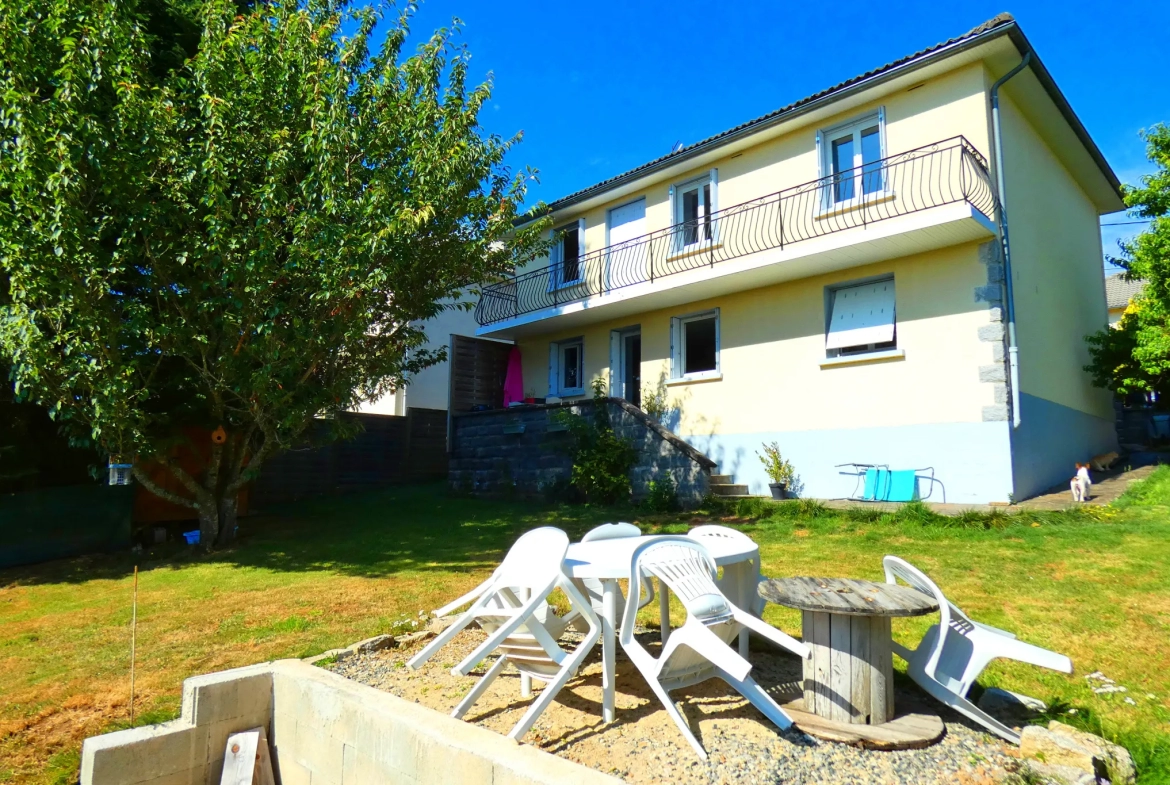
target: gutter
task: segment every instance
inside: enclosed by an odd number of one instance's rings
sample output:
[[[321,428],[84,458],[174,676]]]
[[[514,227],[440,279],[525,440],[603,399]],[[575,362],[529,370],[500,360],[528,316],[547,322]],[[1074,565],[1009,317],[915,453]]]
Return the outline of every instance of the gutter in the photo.
[[[994,143],[992,152],[996,175],[997,205],[997,230],[1004,260],[1005,301],[1007,322],[1008,352],[1013,429],[1021,425],[1018,347],[1016,333],[1013,281],[1004,180],[1004,162],[999,97],[999,91],[1003,84],[1025,69],[1032,60],[1032,53],[1027,51],[1018,65],[994,83],[990,91]]]

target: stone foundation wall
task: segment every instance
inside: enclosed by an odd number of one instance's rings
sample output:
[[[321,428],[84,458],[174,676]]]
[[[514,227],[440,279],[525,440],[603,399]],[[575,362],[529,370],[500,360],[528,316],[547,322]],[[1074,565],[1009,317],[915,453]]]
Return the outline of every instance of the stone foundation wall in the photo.
[[[515,493],[524,496],[538,495],[546,486],[571,477],[570,434],[557,420],[557,413],[568,410],[579,416],[590,416],[595,402],[588,400],[453,415],[449,480],[452,488],[480,495],[500,495]],[[685,506],[695,506],[708,492],[710,474],[716,463],[623,399],[607,398],[605,402],[615,434],[633,444],[639,457],[630,475],[634,498],[638,500],[647,494],[650,481],[668,474],[673,478],[680,502]]]

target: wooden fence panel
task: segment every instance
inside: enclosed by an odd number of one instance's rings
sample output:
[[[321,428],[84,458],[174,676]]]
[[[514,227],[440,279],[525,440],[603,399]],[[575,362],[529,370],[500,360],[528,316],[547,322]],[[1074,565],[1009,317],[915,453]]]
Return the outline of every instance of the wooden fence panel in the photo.
[[[362,423],[362,430],[352,439],[285,451],[269,460],[251,489],[250,502],[254,508],[338,492],[364,490],[391,485],[444,479],[447,473],[446,431],[447,413],[443,410],[409,408],[406,416],[370,414],[346,414]]]
[[[512,344],[452,334],[450,346],[450,385],[449,410],[454,413],[474,410],[478,406],[496,409],[503,408],[503,385]]]

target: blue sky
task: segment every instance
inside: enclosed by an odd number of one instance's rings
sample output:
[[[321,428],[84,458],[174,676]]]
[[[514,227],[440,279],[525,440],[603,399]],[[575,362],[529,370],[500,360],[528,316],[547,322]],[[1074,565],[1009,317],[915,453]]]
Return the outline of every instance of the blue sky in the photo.
[[[501,0],[427,0],[411,25],[416,38],[459,17],[464,23],[461,39],[473,54],[473,74],[480,79],[494,72],[493,104],[481,120],[488,130],[506,136],[522,130],[525,138],[511,157],[512,166],[530,165],[540,170],[540,182],[530,190],[530,201],[555,199],[664,154],[677,142],[689,144],[930,45],[958,35],[1005,10],[1013,14],[1123,183],[1150,171],[1138,131],[1159,121],[1170,122],[1170,80],[1156,63],[1170,25],[1170,2],[1092,2],[1024,0],[1005,7],[1002,1],[880,3],[839,0],[832,4],[747,1],[728,2],[542,3]],[[1142,226],[1104,227],[1105,252],[1115,252],[1117,240],[1141,230]],[[1121,213],[1103,218],[1103,224],[1132,220]]]

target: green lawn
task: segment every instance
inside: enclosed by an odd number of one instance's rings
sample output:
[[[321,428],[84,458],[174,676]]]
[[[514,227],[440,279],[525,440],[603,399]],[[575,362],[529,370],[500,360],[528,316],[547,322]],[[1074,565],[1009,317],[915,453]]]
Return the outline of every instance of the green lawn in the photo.
[[[310,502],[244,522],[240,542],[229,551],[200,557],[176,545],[140,558],[137,699],[139,724],[176,715],[182,681],[186,676],[280,657],[305,656],[382,632],[401,630],[422,610],[438,606],[480,581],[521,531],[539,525],[554,524],[575,535],[604,520],[633,519],[654,531],[683,531],[695,521],[726,518],[759,541],[766,575],[814,574],[879,579],[883,554],[896,553],[923,568],[974,618],[1016,631],[1026,640],[1069,654],[1077,667],[1073,677],[1005,663],[992,664],[981,681],[1046,699],[1063,720],[1106,734],[1132,748],[1144,783],[1170,782],[1170,631],[1170,468],[1163,468],[1112,508],[1016,517],[975,515],[945,520],[913,506],[894,516],[868,511],[843,513],[804,503],[750,504],[692,514],[645,516],[632,511],[453,498],[442,486],[406,488]],[[92,557],[0,572],[0,782],[73,782],[82,737],[128,724],[131,556]],[[1125,694],[1094,696],[1083,676],[1098,669],[1129,689]],[[769,605],[765,618],[791,632],[800,632],[796,613]],[[925,629],[928,620],[896,621],[895,635],[908,644]]]

